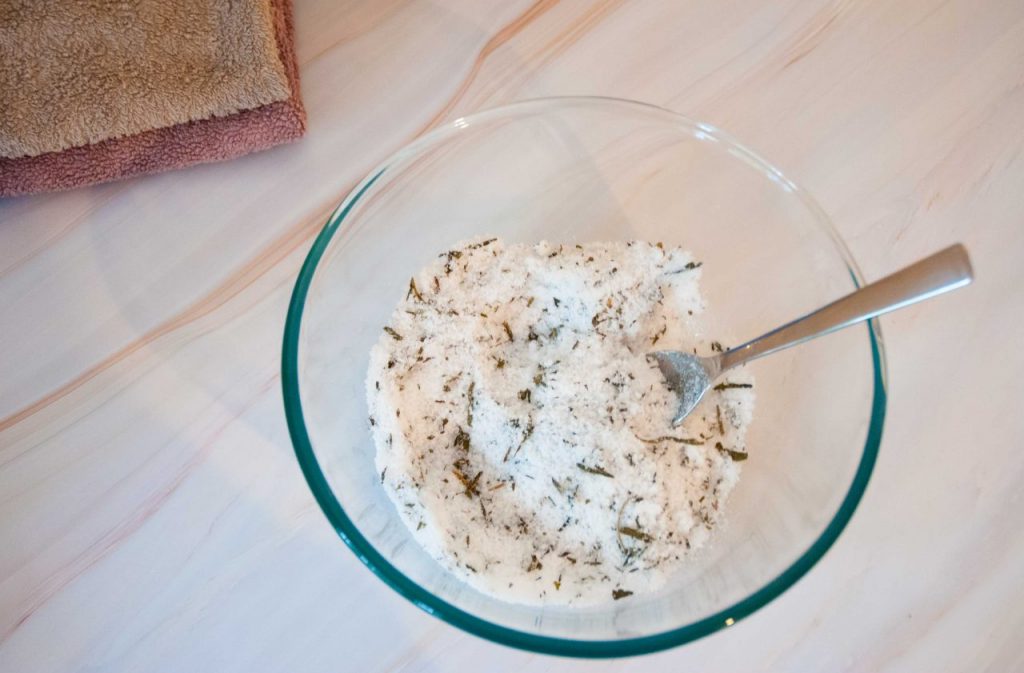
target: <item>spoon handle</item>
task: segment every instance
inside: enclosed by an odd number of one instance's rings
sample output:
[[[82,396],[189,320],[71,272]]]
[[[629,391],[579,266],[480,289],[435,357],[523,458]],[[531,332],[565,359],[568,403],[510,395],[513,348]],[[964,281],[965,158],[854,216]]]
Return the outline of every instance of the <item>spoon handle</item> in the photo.
[[[949,291],[965,286],[973,280],[973,273],[967,253],[962,245],[955,244],[821,308],[720,355],[721,372],[763,356]]]

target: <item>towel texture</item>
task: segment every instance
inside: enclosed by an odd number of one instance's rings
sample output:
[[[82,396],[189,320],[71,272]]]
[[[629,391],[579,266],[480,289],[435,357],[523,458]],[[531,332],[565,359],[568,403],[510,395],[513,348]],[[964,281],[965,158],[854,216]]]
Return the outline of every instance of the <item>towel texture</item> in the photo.
[[[193,164],[229,159],[299,138],[305,131],[305,113],[300,98],[298,72],[294,49],[291,0],[271,0],[271,7],[277,53],[283,65],[290,94],[286,100],[272,103],[224,117],[216,117],[148,131],[62,151],[15,159],[0,159],[0,197],[43,191],[69,189],[112,180],[184,167]]]
[[[274,36],[270,0],[0,0],[0,156],[14,158],[61,150],[213,116],[222,116],[288,98],[289,90]]]

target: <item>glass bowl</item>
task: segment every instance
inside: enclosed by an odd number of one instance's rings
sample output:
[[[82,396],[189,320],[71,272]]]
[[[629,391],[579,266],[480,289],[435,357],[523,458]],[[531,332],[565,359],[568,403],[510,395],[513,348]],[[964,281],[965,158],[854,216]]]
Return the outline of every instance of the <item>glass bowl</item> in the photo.
[[[678,645],[730,625],[768,603],[808,571],[835,541],[862,497],[876,458],[885,414],[885,359],[877,324],[849,329],[752,363],[759,392],[741,479],[727,502],[724,520],[710,541],[662,591],[585,609],[514,605],[481,594],[447,573],[415,543],[381,486],[375,466],[363,385],[370,350],[414,273],[453,243],[478,235],[499,236],[511,242],[574,242],[636,239],[680,245],[702,260],[707,334],[749,339],[856,289],[862,276],[820,206],[777,170],[719,130],[647,104],[601,98],[556,98],[523,102],[461,118],[416,140],[367,176],[335,211],[314,243],[296,282],[285,329],[282,371],[287,420],[299,463],[316,499],[344,542],[378,577],[422,609],[466,631],[514,647],[555,654],[594,657],[640,654]]]

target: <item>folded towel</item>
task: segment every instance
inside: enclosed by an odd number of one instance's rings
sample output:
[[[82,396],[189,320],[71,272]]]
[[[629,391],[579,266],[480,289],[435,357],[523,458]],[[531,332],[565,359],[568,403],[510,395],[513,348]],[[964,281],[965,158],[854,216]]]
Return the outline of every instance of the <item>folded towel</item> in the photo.
[[[288,99],[223,117],[216,117],[157,129],[62,151],[15,159],[0,159],[0,197],[43,191],[62,190],[144,174],[179,168],[194,164],[228,159],[300,138],[305,129],[305,113],[299,95],[298,72],[294,49],[291,0],[271,0],[272,19],[279,57],[283,65],[290,93]]]
[[[0,149],[0,157],[14,158],[61,150],[213,116],[222,116],[288,98],[289,90],[274,36],[269,0],[53,0],[0,0]]]

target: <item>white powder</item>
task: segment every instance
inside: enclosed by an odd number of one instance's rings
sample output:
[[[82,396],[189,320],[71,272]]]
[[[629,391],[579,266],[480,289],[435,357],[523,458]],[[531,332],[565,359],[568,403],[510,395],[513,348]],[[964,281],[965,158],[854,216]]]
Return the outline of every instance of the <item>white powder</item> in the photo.
[[[722,347],[698,337],[703,304],[699,291],[700,265],[685,251],[640,242],[526,246],[479,239],[450,250],[416,275],[371,354],[366,388],[382,483],[416,540],[442,565],[479,590],[512,602],[580,605],[607,601],[658,588],[685,560],[686,552],[704,545],[740,472],[738,462],[747,456],[743,437],[754,407],[752,379],[743,371],[728,376],[729,387],[712,391],[681,428],[670,428],[677,400],[645,353],[659,349],[684,349],[704,354]]]

